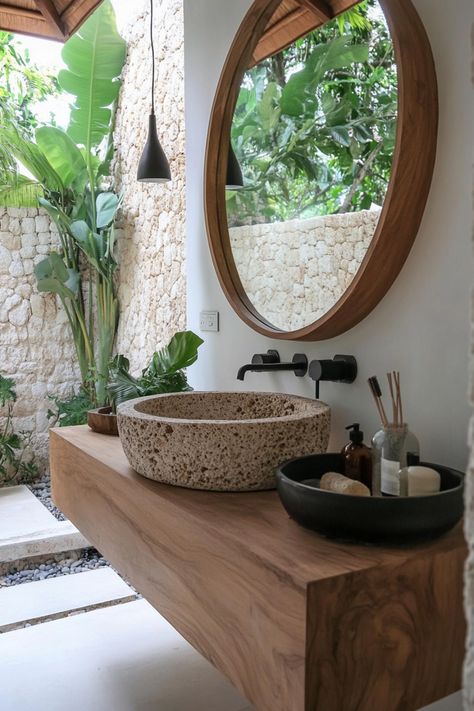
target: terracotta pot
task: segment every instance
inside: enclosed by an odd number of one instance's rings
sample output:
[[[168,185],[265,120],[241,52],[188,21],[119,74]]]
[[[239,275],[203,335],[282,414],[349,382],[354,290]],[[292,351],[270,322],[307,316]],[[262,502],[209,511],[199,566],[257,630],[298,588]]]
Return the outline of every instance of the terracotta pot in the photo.
[[[118,436],[117,417],[115,413],[112,413],[112,408],[110,407],[101,407],[87,412],[87,421],[90,428],[95,432],[108,435]]]

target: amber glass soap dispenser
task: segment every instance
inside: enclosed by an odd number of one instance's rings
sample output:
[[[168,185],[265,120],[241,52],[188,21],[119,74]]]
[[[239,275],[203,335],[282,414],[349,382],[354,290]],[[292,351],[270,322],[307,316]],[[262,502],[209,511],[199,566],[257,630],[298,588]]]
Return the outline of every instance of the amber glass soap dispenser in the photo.
[[[364,434],[360,429],[359,423],[355,423],[345,428],[350,431],[350,442],[343,448],[341,453],[344,461],[344,474],[349,478],[362,482],[372,491],[372,450],[363,443]]]

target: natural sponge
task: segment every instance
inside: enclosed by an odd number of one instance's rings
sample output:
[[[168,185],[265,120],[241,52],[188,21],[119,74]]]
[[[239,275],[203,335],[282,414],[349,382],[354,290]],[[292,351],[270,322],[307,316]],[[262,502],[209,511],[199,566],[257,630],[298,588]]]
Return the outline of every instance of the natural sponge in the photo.
[[[370,496],[371,493],[367,486],[360,482],[348,478],[336,472],[328,472],[321,477],[320,484],[320,489],[338,493],[356,496]]]

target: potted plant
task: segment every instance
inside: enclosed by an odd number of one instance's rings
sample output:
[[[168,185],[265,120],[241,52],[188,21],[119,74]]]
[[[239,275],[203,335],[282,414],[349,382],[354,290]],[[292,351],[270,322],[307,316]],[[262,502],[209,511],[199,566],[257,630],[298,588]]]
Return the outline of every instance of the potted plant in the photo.
[[[109,365],[110,381],[107,388],[110,405],[101,407],[91,410],[87,413],[87,420],[90,428],[94,431],[103,434],[118,435],[116,409],[119,404],[130,399],[158,394],[189,391],[193,388],[189,386],[184,369],[196,362],[198,355],[198,349],[203,342],[201,338],[191,331],[177,332],[167,345],[154,353],[149,363],[138,377],[131,376],[129,359],[122,355],[116,355]]]

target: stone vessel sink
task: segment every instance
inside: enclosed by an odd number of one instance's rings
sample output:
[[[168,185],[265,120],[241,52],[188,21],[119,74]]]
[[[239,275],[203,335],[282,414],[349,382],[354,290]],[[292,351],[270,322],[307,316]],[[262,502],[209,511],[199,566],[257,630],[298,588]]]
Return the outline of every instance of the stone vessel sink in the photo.
[[[133,469],[143,476],[160,482],[189,488],[222,491],[246,491],[275,488],[274,470],[276,466],[286,460],[302,455],[327,452],[330,428],[330,408],[322,402],[291,395],[254,392],[187,392],[146,397],[128,401],[118,407],[118,429],[124,451]]]

